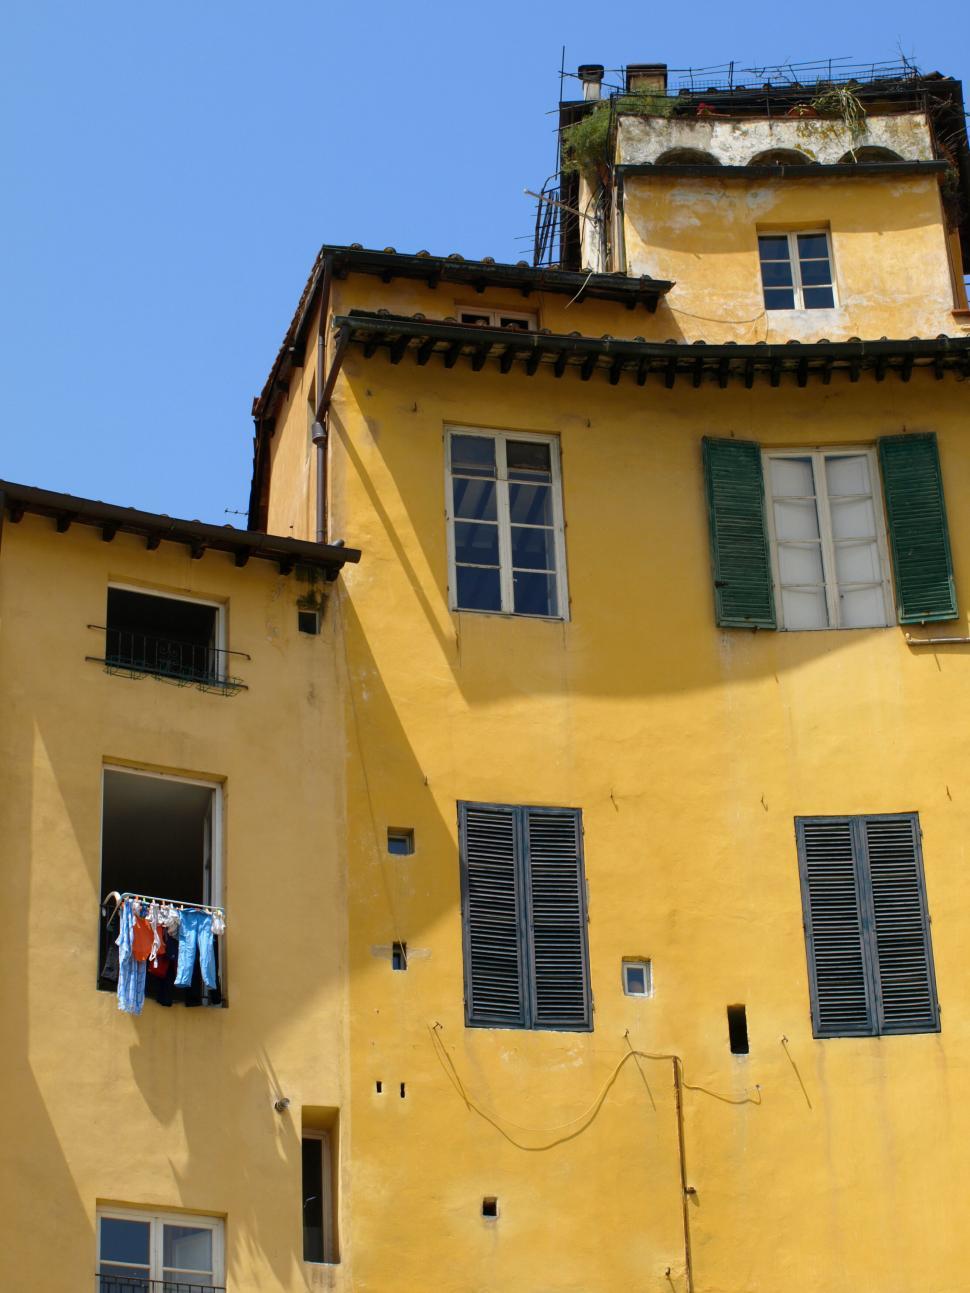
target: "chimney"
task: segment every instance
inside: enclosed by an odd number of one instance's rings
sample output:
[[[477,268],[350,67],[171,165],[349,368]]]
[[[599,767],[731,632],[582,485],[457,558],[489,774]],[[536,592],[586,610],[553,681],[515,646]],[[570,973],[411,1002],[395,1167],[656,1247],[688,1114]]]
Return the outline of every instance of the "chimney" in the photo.
[[[587,101],[599,100],[601,96],[604,71],[604,65],[588,64],[579,66],[578,75],[583,87],[583,98]]]
[[[658,63],[628,64],[626,71],[626,88],[629,93],[637,93],[665,95],[667,90],[667,65]]]

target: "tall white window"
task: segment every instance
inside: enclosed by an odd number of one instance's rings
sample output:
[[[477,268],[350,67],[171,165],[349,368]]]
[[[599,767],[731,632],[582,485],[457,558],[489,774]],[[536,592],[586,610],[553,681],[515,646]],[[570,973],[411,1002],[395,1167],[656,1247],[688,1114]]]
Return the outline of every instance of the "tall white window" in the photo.
[[[137,1290],[165,1289],[165,1293],[200,1293],[202,1289],[225,1289],[223,1223],[217,1218],[188,1216],[178,1213],[155,1213],[113,1208],[98,1211],[98,1293],[133,1293]]]
[[[765,473],[779,627],[790,630],[807,629],[883,627],[890,623],[892,614],[887,547],[875,459],[871,450],[766,452]]]
[[[758,241],[765,306],[766,310],[830,308],[836,304],[830,242],[826,230],[768,233],[759,235]]]
[[[450,575],[450,605],[457,609],[566,619],[567,605],[560,469],[557,439],[548,436],[451,430],[447,437],[447,507]]]

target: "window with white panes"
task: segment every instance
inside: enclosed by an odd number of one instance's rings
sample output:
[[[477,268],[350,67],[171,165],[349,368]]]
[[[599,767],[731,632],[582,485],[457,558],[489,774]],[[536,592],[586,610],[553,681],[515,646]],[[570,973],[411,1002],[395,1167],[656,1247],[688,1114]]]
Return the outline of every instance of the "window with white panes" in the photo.
[[[886,535],[874,452],[859,450],[766,452],[764,456],[768,521],[780,628],[791,630],[884,627],[891,622],[892,612]]]
[[[830,240],[826,231],[810,231],[767,233],[758,235],[758,242],[765,306],[766,310],[831,308],[836,304]]]
[[[566,619],[567,600],[559,454],[557,439],[548,436],[452,430],[447,435],[447,507],[450,575],[450,603],[453,609]]]
[[[121,1209],[106,1209],[98,1213],[98,1293],[132,1293],[136,1290],[164,1289],[166,1293],[192,1293],[204,1289],[224,1289],[223,1223],[220,1219],[172,1213],[154,1213]]]
[[[463,324],[469,324],[495,328],[506,328],[518,331],[536,330],[538,323],[537,315],[530,312],[520,312],[501,309],[464,308],[459,311],[459,321]]]

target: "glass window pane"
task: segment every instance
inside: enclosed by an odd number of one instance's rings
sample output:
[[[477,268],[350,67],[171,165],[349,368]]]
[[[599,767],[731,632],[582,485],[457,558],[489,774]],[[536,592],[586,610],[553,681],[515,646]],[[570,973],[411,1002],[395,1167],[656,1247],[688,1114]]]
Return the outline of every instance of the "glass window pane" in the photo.
[[[839,584],[854,583],[881,582],[882,578],[881,565],[877,548],[875,543],[867,544],[841,544],[836,546],[835,553],[836,577]]]
[[[831,287],[805,287],[803,293],[805,308],[809,309],[834,307],[834,295]]]
[[[514,608],[516,613],[544,616],[554,616],[558,615],[556,579],[554,575],[539,574],[517,571],[513,573],[514,595]]]
[[[552,487],[548,485],[536,485],[511,482],[509,486],[509,496],[510,518],[513,523],[539,525],[549,525],[553,524]]]
[[[144,1265],[149,1265],[150,1222],[104,1217],[100,1220],[101,1245],[100,1250],[102,1260]]]
[[[499,571],[495,569],[486,569],[464,566],[457,568],[456,574],[457,580],[457,605],[459,609],[494,611],[501,611],[501,597]]]
[[[103,1268],[99,1275],[99,1293],[152,1293],[153,1285],[148,1276],[147,1268],[133,1268],[119,1267],[117,1268]]]
[[[869,497],[860,499],[830,500],[833,535],[834,539],[875,539],[875,523],[873,503]]]
[[[767,310],[794,309],[795,303],[794,292],[790,289],[765,289],[765,306]]]
[[[322,1166],[323,1162],[323,1142],[316,1138],[305,1138],[302,1143],[303,1239],[304,1260],[314,1262],[324,1262],[324,1211]]]
[[[452,435],[451,440],[451,463],[453,471],[464,474],[481,475],[495,475],[495,441],[491,437],[458,435]]]
[[[456,562],[464,564],[499,565],[498,526],[487,522],[476,522],[456,521],[454,525],[454,535]]]
[[[474,479],[455,477],[453,483],[454,515],[458,517],[473,519],[495,520],[497,516],[496,503],[496,487],[495,482],[487,479]]]
[[[884,627],[887,623],[885,602],[881,586],[847,590],[840,593],[840,621],[843,628]]]
[[[500,316],[499,322],[501,327],[522,331],[529,331],[529,321],[524,319],[504,316]]]
[[[491,317],[489,314],[477,313],[469,311],[462,311],[460,315],[460,321],[465,324],[481,324],[487,326],[491,324]]]
[[[868,456],[862,454],[855,455],[837,455],[827,456],[825,460],[826,481],[830,497],[834,497],[852,494],[871,494]]]
[[[513,472],[527,472],[526,479],[532,478],[537,471],[547,476],[551,471],[551,448],[548,442],[524,442],[508,441],[506,446],[507,466],[511,478]]]
[[[792,287],[792,272],[790,263],[786,261],[775,261],[762,263],[762,274],[764,285],[768,287]]]
[[[828,617],[824,592],[796,591],[782,588],[782,597],[785,628],[794,630],[803,629],[824,628],[828,627]]]
[[[777,260],[789,260],[789,254],[788,239],[786,235],[761,235],[758,240],[760,257],[762,261]]]
[[[828,241],[825,234],[797,234],[799,259],[820,258],[828,259]]]
[[[556,569],[554,532],[550,529],[536,529],[513,526],[511,530],[512,564],[514,568],[521,568],[550,571]]]
[[[811,585],[824,585],[820,545],[816,544],[811,546],[797,547],[778,545],[779,580],[784,584]]]
[[[212,1270],[212,1231],[206,1228],[165,1224],[163,1228],[163,1265],[167,1268],[176,1267],[180,1269],[204,1272]]]
[[[771,491],[775,497],[782,495],[814,498],[815,491],[813,467],[810,458],[775,457],[770,459],[770,469]]]
[[[641,995],[645,994],[645,976],[643,968],[639,966],[628,966],[626,969],[627,991],[631,994]]]
[[[774,501],[774,515],[776,535],[779,543],[794,540],[816,540],[819,536],[819,529],[815,500],[803,501]]]
[[[819,261],[804,261],[800,263],[800,270],[803,286],[827,285],[831,284],[831,273],[828,261],[817,260]]]

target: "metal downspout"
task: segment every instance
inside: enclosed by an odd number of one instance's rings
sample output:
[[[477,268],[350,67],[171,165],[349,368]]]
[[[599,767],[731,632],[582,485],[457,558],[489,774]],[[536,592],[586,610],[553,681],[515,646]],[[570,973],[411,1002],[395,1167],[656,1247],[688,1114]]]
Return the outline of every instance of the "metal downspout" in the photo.
[[[316,492],[315,503],[315,535],[317,543],[327,543],[326,503],[328,430],[323,398],[321,393],[315,414],[312,436],[316,450],[315,459]],[[316,375],[316,391],[323,393],[326,352],[326,323],[329,313],[332,284],[333,256],[325,257],[317,342]]]
[[[681,1071],[679,1057],[672,1056],[678,1136],[685,1256],[685,1269],[687,1293],[694,1293],[694,1287],[689,1213],[690,1197],[696,1192],[687,1184],[687,1172]]]

